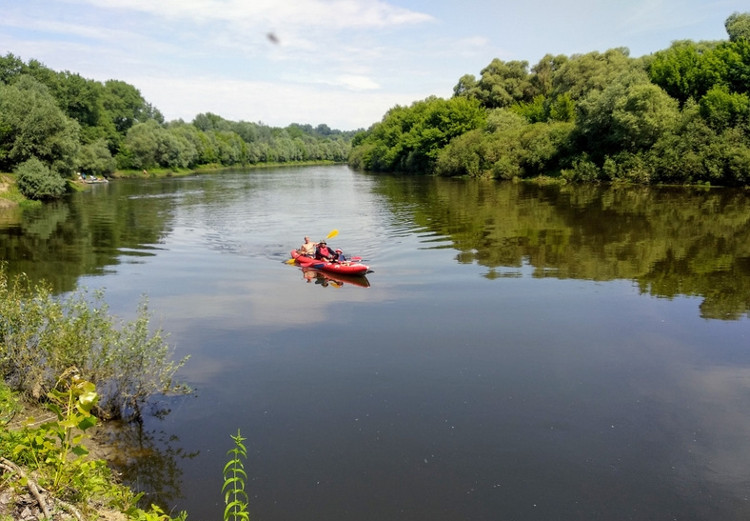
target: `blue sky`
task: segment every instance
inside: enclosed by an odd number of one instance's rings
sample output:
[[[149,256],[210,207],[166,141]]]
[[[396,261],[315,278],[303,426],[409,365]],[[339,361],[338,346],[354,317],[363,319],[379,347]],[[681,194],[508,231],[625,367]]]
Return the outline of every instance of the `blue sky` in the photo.
[[[344,130],[370,127],[395,105],[407,105],[431,95],[448,98],[461,75],[479,73],[492,59],[523,60],[534,66],[546,53],[570,55],[626,46],[634,58],[666,48],[673,40],[726,40],[724,21],[733,12],[750,12],[747,0],[505,0],[71,0],[0,0],[0,54],[12,53],[25,61],[36,59],[54,70],[67,70],[95,80],[120,79],[133,85],[169,120],[191,121],[197,113],[212,112],[230,120],[258,121],[275,127],[294,123],[324,124]]]

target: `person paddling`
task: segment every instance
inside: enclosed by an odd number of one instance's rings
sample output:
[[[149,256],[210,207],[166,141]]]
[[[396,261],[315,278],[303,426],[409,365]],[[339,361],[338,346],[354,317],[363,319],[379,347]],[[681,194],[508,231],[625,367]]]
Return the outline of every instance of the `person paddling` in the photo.
[[[323,239],[317,243],[317,248],[315,254],[315,258],[319,260],[326,260],[330,262],[334,262],[338,260],[339,254],[327,246],[326,239]]]
[[[316,252],[316,248],[319,243],[312,242],[308,236],[304,236],[304,242],[297,251],[301,254],[310,257],[314,257]]]

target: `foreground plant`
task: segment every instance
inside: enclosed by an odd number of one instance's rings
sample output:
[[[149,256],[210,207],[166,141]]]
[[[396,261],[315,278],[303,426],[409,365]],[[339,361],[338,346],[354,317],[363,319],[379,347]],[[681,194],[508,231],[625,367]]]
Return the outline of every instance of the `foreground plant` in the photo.
[[[11,453],[16,461],[33,463],[38,482],[34,482],[10,461],[4,461],[5,469],[9,468],[25,482],[36,499],[42,512],[49,517],[49,505],[62,507],[68,512],[78,513],[69,501],[77,502],[92,496],[101,491],[106,483],[102,471],[106,474],[101,463],[82,458],[89,453],[83,442],[85,431],[96,424],[96,419],[90,412],[98,398],[94,384],[79,378],[76,369],[72,368],[63,374],[55,389],[50,391],[48,408],[55,414],[55,418],[32,430],[25,429],[14,438],[15,444]],[[43,498],[39,490],[49,492],[48,498]]]
[[[48,408],[56,414],[57,421],[49,424],[49,432],[54,434],[57,439],[52,452],[47,456],[45,463],[54,463],[55,469],[54,479],[52,484],[53,490],[58,490],[62,484],[64,474],[76,469],[83,456],[87,455],[89,451],[82,442],[85,435],[85,431],[96,424],[96,419],[91,412],[98,399],[94,384],[80,378],[75,368],[71,368],[61,376],[61,384],[48,393],[49,401]],[[71,452],[74,458],[72,464],[68,464],[68,456]],[[69,381],[65,381],[65,377],[70,377]]]
[[[81,379],[75,370],[71,368],[50,394],[48,408],[55,415],[40,424],[30,417],[19,429],[10,428],[8,423],[0,423],[0,490],[4,490],[3,501],[0,505],[0,521],[19,519],[22,511],[30,509],[37,518],[50,520],[75,518],[79,520],[111,517],[111,512],[120,512],[130,519],[142,521],[184,521],[188,515],[182,511],[175,519],[153,504],[147,511],[137,506],[143,494],[135,494],[128,488],[118,483],[105,461],[90,458],[84,442],[85,432],[97,422],[91,411],[97,399],[97,393],[92,383]],[[17,411],[19,399],[0,381],[0,411]],[[34,500],[30,504],[28,495]]]
[[[238,428],[237,435],[230,435],[235,444],[234,448],[230,449],[227,453],[231,458],[226,464],[223,470],[224,483],[221,491],[225,494],[225,508],[223,516],[224,521],[249,521],[248,504],[248,498],[245,488],[245,482],[247,477],[242,459],[246,459],[247,453],[246,448],[243,443],[247,439],[242,437]]]

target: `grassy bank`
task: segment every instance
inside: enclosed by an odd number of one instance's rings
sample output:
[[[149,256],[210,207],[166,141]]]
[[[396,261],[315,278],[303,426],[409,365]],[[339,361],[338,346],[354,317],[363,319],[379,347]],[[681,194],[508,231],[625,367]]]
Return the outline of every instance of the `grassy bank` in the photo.
[[[42,204],[31,201],[23,196],[17,186],[14,174],[0,173],[0,208],[15,207],[21,205],[29,205]]]
[[[183,169],[157,168],[145,170],[117,170],[110,175],[111,178],[147,178],[176,177],[196,174],[211,173],[229,170],[261,169],[266,168],[311,166],[341,164],[331,161],[319,160],[315,161],[285,162],[260,163],[244,165],[236,165],[228,167],[220,164],[201,165],[199,168]]]
[[[64,399],[59,402],[50,401],[47,408],[27,400],[19,393],[11,391],[5,383],[0,381],[0,480],[0,520],[7,521],[18,519],[55,521],[97,519],[107,521],[124,521],[129,519],[143,521],[169,521],[173,519],[160,508],[153,505],[144,509],[138,506],[141,496],[120,483],[104,459],[97,455],[106,451],[89,436],[91,419],[87,409],[86,384],[70,381],[66,392],[61,391],[59,396]],[[176,519],[184,519],[185,514],[180,514]]]

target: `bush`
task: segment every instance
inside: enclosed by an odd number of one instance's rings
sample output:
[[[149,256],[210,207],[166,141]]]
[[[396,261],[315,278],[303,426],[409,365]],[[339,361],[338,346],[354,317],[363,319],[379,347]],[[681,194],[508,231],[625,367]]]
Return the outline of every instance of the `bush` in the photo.
[[[59,198],[66,192],[66,181],[54,172],[49,169],[43,162],[33,156],[32,158],[22,163],[16,168],[15,172],[17,176],[17,185],[22,194],[29,199],[38,200],[47,200]]]
[[[565,169],[561,171],[561,177],[570,182],[594,182],[598,181],[601,173],[599,169],[594,162],[589,159],[584,153],[581,157],[577,158],[573,161],[572,169]]]
[[[150,397],[157,393],[188,392],[187,387],[174,381],[174,375],[187,359],[175,363],[171,359],[172,350],[165,341],[161,330],[150,332],[148,307],[145,301],[139,306],[137,319],[129,323],[116,324],[103,300],[103,293],[98,292],[90,300],[82,290],[63,299],[55,298],[45,283],[32,285],[24,275],[9,281],[4,266],[0,266],[0,374],[11,387],[34,399],[43,399],[69,367],[75,367],[80,377],[95,384],[100,396],[98,415],[110,418],[136,419],[140,417],[143,406]]]

